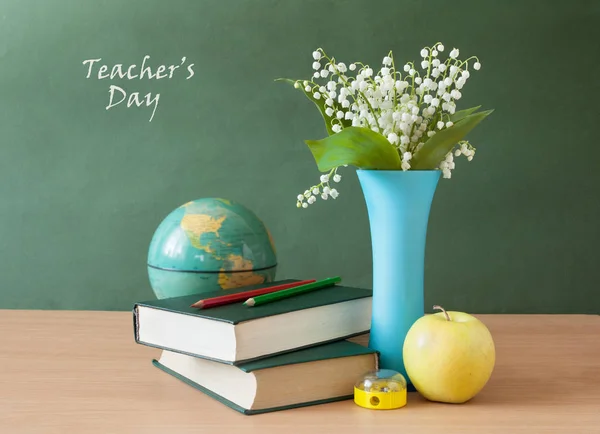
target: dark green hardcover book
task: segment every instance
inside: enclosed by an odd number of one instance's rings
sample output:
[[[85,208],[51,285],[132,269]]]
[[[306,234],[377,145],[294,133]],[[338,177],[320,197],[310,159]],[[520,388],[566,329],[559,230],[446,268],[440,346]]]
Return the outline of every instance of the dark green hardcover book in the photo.
[[[133,310],[135,339],[137,343],[230,364],[236,364],[346,338],[367,332],[370,327],[372,290],[337,285],[256,307],[247,307],[238,303],[207,309],[189,307],[198,300],[225,294],[222,290],[209,293],[136,303]],[[255,285],[228,291],[227,293],[240,292],[267,285]],[[275,285],[293,281],[288,280],[271,283]]]
[[[155,366],[237,411],[247,415],[262,413],[353,398],[353,386],[366,372],[378,369],[378,354],[369,348],[346,341],[340,341],[246,363],[235,366],[164,350],[159,360],[152,361]]]

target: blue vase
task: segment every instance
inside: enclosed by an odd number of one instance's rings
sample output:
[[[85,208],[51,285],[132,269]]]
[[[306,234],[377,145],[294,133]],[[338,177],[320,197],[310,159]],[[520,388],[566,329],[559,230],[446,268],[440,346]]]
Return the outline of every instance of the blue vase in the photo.
[[[415,321],[424,315],[424,262],[427,226],[430,208],[441,172],[437,170],[425,171],[404,171],[358,170],[357,174],[365,197],[370,223],[373,260],[373,290],[372,313],[369,347],[379,351],[381,368],[392,369],[404,375],[410,383],[403,362],[403,343],[408,331]]]

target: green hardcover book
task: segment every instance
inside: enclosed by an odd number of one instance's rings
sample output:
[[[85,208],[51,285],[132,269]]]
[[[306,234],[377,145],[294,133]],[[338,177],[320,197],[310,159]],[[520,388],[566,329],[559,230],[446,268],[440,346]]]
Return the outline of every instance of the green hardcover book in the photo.
[[[137,343],[229,364],[236,364],[346,338],[367,332],[370,327],[372,291],[366,289],[338,286],[321,289],[257,307],[247,307],[240,303],[205,309],[189,307],[198,300],[225,294],[222,290],[209,293],[136,303],[133,310],[135,339]],[[239,292],[264,286],[259,285],[228,291],[227,293]],[[277,285],[294,281],[289,280],[271,283]]]
[[[376,352],[363,346],[346,341],[340,341],[242,364],[235,366],[164,350],[159,361],[153,360],[154,365],[235,410],[248,415],[288,409],[298,407],[318,404],[352,398],[354,384],[367,372],[378,368],[378,356]]]

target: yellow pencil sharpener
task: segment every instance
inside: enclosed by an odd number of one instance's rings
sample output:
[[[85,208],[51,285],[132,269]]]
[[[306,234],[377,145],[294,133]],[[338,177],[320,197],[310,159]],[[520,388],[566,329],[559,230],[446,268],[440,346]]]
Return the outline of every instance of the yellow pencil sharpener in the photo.
[[[393,370],[383,369],[366,373],[354,386],[354,402],[359,406],[370,409],[380,409],[380,410],[401,408],[407,404],[407,382],[403,375]]]

